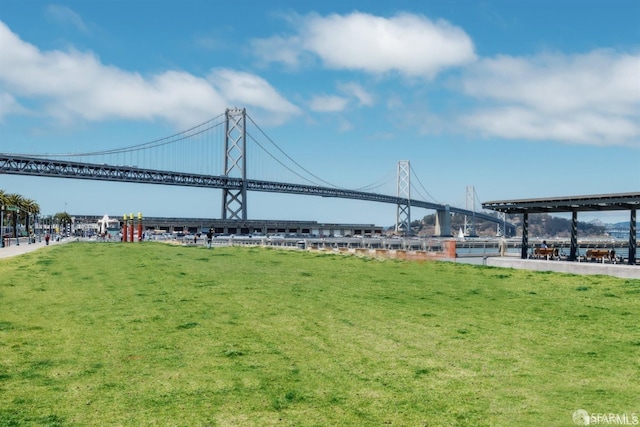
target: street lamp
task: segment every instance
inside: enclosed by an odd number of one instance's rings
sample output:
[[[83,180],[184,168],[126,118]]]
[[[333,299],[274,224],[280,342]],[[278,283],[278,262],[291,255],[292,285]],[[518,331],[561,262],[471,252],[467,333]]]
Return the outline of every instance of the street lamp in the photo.
[[[19,219],[20,211],[18,208],[16,211],[16,224],[14,224],[16,233],[15,239],[16,237],[16,246],[19,246],[19,240],[18,231]]]
[[[1,238],[0,248],[4,248],[5,244],[4,239],[4,223],[3,223],[5,207],[6,206],[2,205],[0,207],[0,240]]]

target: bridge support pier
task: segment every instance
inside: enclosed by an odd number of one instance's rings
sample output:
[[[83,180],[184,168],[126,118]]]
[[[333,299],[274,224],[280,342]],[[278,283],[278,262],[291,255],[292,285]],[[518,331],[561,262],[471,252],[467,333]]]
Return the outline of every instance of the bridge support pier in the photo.
[[[445,210],[436,210],[436,221],[435,234],[440,237],[451,237],[451,217],[450,212],[449,205],[445,205]]]

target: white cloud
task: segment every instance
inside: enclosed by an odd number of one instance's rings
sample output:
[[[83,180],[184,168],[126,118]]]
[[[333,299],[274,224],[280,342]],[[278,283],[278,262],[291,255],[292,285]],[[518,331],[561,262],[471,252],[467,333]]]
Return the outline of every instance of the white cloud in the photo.
[[[55,118],[68,122],[78,119],[94,121],[118,118],[137,120],[162,119],[179,126],[190,126],[205,120],[236,102],[261,108],[267,115],[272,114],[283,120],[298,112],[297,108],[287,101],[264,80],[255,75],[227,70],[214,70],[207,79],[184,72],[171,70],[148,76],[103,64],[96,55],[70,50],[41,51],[36,47],[19,39],[4,23],[0,22],[0,85],[0,89],[13,99],[28,98]],[[15,108],[9,109],[2,108],[0,115],[15,112]]]
[[[6,115],[14,113],[24,113],[26,110],[16,101],[14,97],[9,94],[5,93],[0,93],[0,121],[2,121],[2,118]]]
[[[310,110],[315,112],[326,113],[342,112],[355,103],[359,106],[372,106],[374,103],[373,96],[357,83],[353,82],[341,83],[337,85],[338,90],[345,96],[333,95],[317,95],[312,98],[309,103]],[[350,130],[352,124],[348,124]]]
[[[488,137],[495,136],[503,138],[522,138],[534,140],[554,140],[571,143],[602,145],[640,145],[640,56],[599,50],[584,54],[569,55],[553,54],[542,54],[530,57],[518,57],[501,56],[485,59],[469,67],[468,72],[462,83],[463,92],[477,99],[479,106],[476,110],[460,120],[467,128],[484,133]]]
[[[434,22],[423,16],[405,13],[401,13],[389,18],[380,17],[364,13],[355,12],[348,15],[331,14],[325,17],[313,14],[291,20],[297,24],[297,34],[289,38],[279,37],[254,41],[254,48],[261,59],[292,65],[298,65],[300,56],[310,53],[318,57],[327,68],[357,70],[375,74],[394,72],[413,77],[417,76],[431,78],[443,69],[467,64],[475,59],[473,43],[467,34],[461,29],[443,20]]]
[[[324,96],[317,96],[312,99],[310,103],[310,110],[317,112],[340,112],[344,111],[348,103],[348,99],[343,97],[323,95]]]
[[[70,25],[74,27],[80,31],[84,33],[88,32],[87,26],[81,17],[75,12],[71,9],[65,6],[51,4],[46,7],[45,11],[46,15],[55,21],[61,24],[66,25]]]
[[[279,36],[275,36],[267,39],[255,39],[251,41],[252,50],[257,57],[264,63],[279,62],[291,68],[298,68],[301,61],[301,41],[299,37],[284,38]]]
[[[208,80],[224,97],[229,103],[241,105],[247,107],[254,107],[269,112],[270,117],[263,118],[271,123],[281,123],[292,116],[300,114],[300,109],[288,101],[281,95],[265,80],[260,77],[253,74],[226,69],[215,69],[208,75]]]
[[[374,97],[359,84],[354,82],[338,84],[338,89],[349,96],[357,99],[360,106],[365,106],[369,107],[374,105]]]
[[[508,139],[553,140],[569,143],[603,145],[623,145],[627,143],[632,144],[634,140],[637,146],[640,129],[636,122],[620,117],[584,112],[565,115],[548,115],[536,110],[513,107],[493,108],[477,112],[460,120],[466,127],[480,131],[487,137],[498,137]]]

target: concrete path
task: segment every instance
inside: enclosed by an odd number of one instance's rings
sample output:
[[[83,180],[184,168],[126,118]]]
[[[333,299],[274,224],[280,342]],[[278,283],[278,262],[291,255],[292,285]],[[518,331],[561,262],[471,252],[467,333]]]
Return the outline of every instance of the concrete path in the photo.
[[[20,255],[37,250],[43,248],[47,247],[43,238],[41,242],[36,241],[36,243],[29,244],[26,238],[20,240],[20,244],[16,246],[16,240],[11,238],[10,245],[3,248],[0,247],[0,258],[6,258]],[[53,240],[49,241],[49,246],[53,246],[66,243],[74,240],[70,238],[65,238],[58,242]]]
[[[595,275],[599,274],[613,276],[623,278],[640,279],[640,266],[633,266],[621,264],[605,264],[594,262],[575,262],[547,260],[539,260],[523,259],[512,257],[491,257],[487,259],[487,265],[491,266],[539,271],[550,271],[582,275]]]

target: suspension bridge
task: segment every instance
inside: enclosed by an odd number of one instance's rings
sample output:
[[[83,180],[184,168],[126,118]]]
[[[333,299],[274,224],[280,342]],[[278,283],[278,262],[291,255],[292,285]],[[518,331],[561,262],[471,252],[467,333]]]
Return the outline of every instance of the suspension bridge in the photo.
[[[411,208],[421,208],[436,211],[436,235],[451,236],[450,221],[451,214],[460,214],[474,221],[478,218],[497,223],[498,232],[514,233],[515,226],[506,222],[504,215],[495,216],[475,210],[475,202],[462,208],[435,201],[427,201],[422,192],[429,194],[422,184],[418,187],[412,183],[412,169],[409,161],[399,161],[395,176],[358,189],[348,189],[333,185],[309,171],[278,146],[243,109],[234,108],[206,122],[174,135],[144,143],[115,149],[77,153],[45,154],[16,154],[0,153],[0,173],[33,176],[198,187],[222,190],[222,207],[221,218],[227,220],[247,220],[247,194],[252,191],[293,194],[368,201],[396,205],[396,231],[403,234],[411,234]],[[395,178],[395,195],[374,191],[388,183]],[[422,199],[411,198],[412,191],[421,195]],[[467,188],[467,202],[471,197]]]

